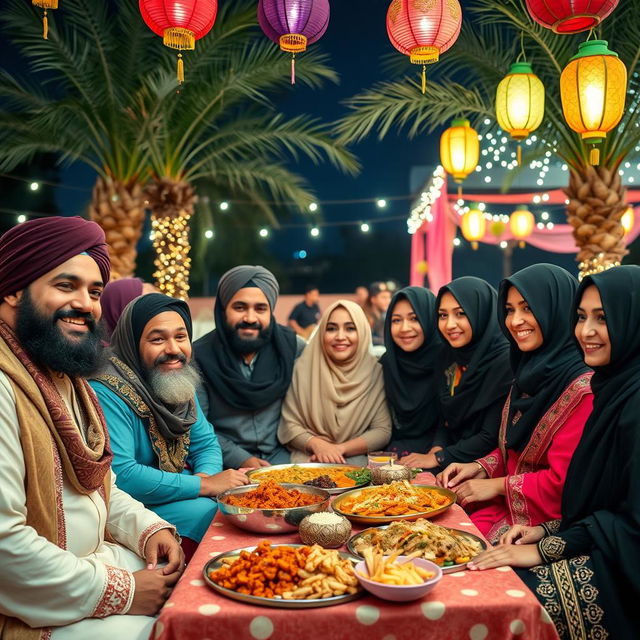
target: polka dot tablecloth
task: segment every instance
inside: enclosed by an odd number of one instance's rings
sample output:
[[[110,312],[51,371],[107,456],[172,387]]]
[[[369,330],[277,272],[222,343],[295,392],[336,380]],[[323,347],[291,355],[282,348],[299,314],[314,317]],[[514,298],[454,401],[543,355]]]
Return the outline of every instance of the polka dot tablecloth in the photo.
[[[218,513],[196,553],[160,614],[151,637],[157,640],[216,640],[223,639],[244,640],[341,640],[414,640],[427,637],[431,640],[558,640],[555,628],[534,596],[511,569],[504,567],[483,572],[462,571],[446,575],[433,591],[422,599],[409,603],[390,603],[368,595],[355,601],[328,608],[290,610],[253,606],[226,598],[212,591],[202,580],[202,567],[213,556],[228,550],[255,545],[262,538],[227,524]],[[456,505],[435,519],[435,523],[479,534],[460,506]],[[270,536],[274,543],[300,542],[297,534]],[[420,477],[421,482],[432,483],[433,477],[425,474]]]

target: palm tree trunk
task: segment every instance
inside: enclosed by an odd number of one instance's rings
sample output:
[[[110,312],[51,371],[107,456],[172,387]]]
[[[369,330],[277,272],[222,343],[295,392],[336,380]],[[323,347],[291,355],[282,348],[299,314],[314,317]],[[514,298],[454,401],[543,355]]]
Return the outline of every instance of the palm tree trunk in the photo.
[[[158,288],[167,295],[184,300],[188,299],[190,269],[191,265],[189,235],[189,221],[194,212],[197,197],[191,183],[164,177],[152,181],[145,190],[152,213],[153,242],[156,255],[154,262],[156,269],[154,276]]]
[[[581,277],[610,268],[621,263],[622,259],[627,253],[621,219],[627,207],[626,198],[626,189],[622,185],[618,170],[588,165],[578,171],[571,169],[570,185],[565,191],[569,199],[567,210],[568,221],[573,227],[573,234],[579,250],[576,259],[579,264]]]
[[[143,190],[139,183],[126,184],[110,178],[98,177],[94,186],[91,204],[89,209],[90,219],[96,222],[104,229],[110,253],[112,269],[112,279],[134,276],[137,254],[136,249],[137,243],[142,233],[145,211]]]

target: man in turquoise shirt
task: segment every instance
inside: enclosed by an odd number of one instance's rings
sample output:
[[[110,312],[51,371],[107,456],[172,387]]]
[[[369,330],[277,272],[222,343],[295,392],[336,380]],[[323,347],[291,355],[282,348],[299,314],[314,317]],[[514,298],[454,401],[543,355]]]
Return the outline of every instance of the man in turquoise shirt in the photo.
[[[108,363],[91,382],[105,414],[114,455],[113,466],[119,486],[176,527],[181,536],[197,543],[201,540],[217,509],[214,497],[225,490],[249,482],[244,474],[232,469],[222,472],[222,453],[212,426],[207,422],[194,393],[199,380],[197,371],[191,364],[191,346],[192,324],[187,304],[160,294],[151,294],[135,299],[125,309],[113,333]],[[188,540],[184,550],[189,552]]]

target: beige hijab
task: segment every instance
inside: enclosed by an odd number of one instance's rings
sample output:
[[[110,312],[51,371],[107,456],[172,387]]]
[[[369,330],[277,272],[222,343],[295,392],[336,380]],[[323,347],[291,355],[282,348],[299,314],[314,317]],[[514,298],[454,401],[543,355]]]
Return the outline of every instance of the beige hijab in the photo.
[[[292,381],[282,406],[282,414],[278,436],[285,445],[304,434],[321,436],[335,443],[341,443],[362,435],[369,427],[377,414],[384,409],[386,401],[381,366],[369,350],[371,342],[371,330],[361,307],[352,301],[338,300],[326,310],[321,319],[317,331],[295,364]],[[331,360],[325,349],[323,339],[331,313],[338,307],[345,308],[356,326],[358,337],[358,345],[354,356],[348,361],[338,364]]]

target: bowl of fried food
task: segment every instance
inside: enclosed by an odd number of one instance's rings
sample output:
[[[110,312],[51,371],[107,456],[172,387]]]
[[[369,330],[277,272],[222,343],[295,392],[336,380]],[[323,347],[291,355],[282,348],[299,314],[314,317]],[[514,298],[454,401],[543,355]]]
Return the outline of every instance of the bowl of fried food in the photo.
[[[224,518],[239,528],[256,533],[278,534],[296,531],[301,521],[308,515],[329,510],[330,496],[325,490],[310,486],[266,481],[260,484],[246,485],[228,490],[217,497],[220,512]]]
[[[367,549],[364,560],[355,565],[355,573],[361,585],[372,594],[382,599],[398,602],[407,602],[421,598],[431,591],[441,579],[443,574],[441,568],[433,562],[420,558],[413,554],[406,556],[395,555],[385,556]]]

